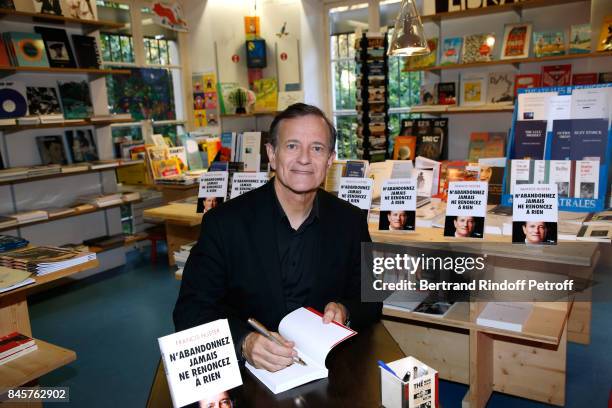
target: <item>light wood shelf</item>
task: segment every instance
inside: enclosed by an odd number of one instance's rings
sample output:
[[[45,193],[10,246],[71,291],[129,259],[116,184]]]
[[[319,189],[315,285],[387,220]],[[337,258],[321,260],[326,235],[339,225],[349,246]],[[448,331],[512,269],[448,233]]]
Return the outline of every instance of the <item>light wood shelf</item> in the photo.
[[[12,125],[0,126],[0,131],[6,134],[19,132],[21,131],[35,129],[40,129],[61,128],[90,126],[101,127],[108,126],[112,124],[131,123],[135,121],[132,119],[112,119],[96,121],[93,121],[86,119],[78,121],[70,122],[44,123],[28,125],[18,125],[20,124]]]
[[[134,165],[143,164],[144,162],[142,159],[137,161],[120,164],[116,166],[97,169],[91,169],[80,171],[61,173],[63,172],[58,173],[48,174],[38,176],[18,178],[9,180],[4,180],[0,181],[0,186],[3,185],[18,184],[49,179],[68,177],[76,175],[80,175],[99,172],[112,170],[123,167],[128,167]]]
[[[437,115],[442,114],[453,114],[496,113],[510,113],[514,111],[514,105],[504,105],[506,106],[492,107],[494,106],[479,108],[480,107],[469,108],[458,106],[449,106],[444,108],[446,109],[433,110],[429,107],[425,109],[420,109],[420,106],[414,106],[410,108],[410,113],[429,114],[433,114]]]
[[[36,379],[56,369],[76,360],[76,354],[74,351],[59,347],[41,340],[34,339],[38,349],[13,360],[0,366],[0,394],[4,394],[10,389],[20,386]]]
[[[36,13],[0,8],[0,19],[4,21],[17,22],[46,23],[44,24],[57,24],[69,27],[81,27],[87,32],[95,31],[100,29],[115,30],[124,28],[126,24],[109,21],[97,20],[80,19],[69,17],[59,16],[48,14]]]
[[[253,113],[237,114],[224,114],[220,116],[223,118],[247,118],[251,117],[270,116],[274,116],[281,112],[275,111],[271,111],[273,112],[257,112]]]
[[[512,11],[519,12],[525,9],[544,7],[581,2],[587,2],[590,0],[530,0],[517,3],[507,3],[502,5],[471,9],[453,12],[447,12],[430,15],[422,16],[421,19],[424,22],[436,22],[460,18],[486,15]]]
[[[81,68],[65,68],[43,67],[30,67],[11,66],[7,67],[0,67],[0,77],[4,77],[18,73],[43,73],[67,75],[81,74],[85,74],[97,76],[110,75],[130,75],[131,71],[127,69]]]
[[[500,65],[513,65],[529,63],[534,63],[552,61],[563,61],[568,60],[589,58],[606,57],[612,56],[612,52],[592,52],[594,53],[580,54],[569,54],[557,56],[552,56],[536,58],[527,58],[513,59],[497,60],[482,62],[467,63],[463,64],[440,65],[436,66],[419,68],[412,68],[406,69],[402,72],[434,71],[454,70],[478,67]]]
[[[96,207],[92,209],[72,213],[42,220],[8,226],[0,228],[0,231],[12,230],[20,228],[27,227],[38,224],[46,223],[68,218],[70,218],[102,211],[122,206],[123,205],[139,202],[142,200],[135,200],[131,201],[127,201],[120,204],[116,204],[103,207]]]

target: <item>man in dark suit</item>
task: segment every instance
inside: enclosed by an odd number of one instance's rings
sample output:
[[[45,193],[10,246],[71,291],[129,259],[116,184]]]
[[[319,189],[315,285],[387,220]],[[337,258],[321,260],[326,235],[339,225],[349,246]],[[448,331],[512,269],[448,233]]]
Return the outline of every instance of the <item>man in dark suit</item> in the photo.
[[[296,103],[275,117],[270,129],[271,143],[267,145],[267,153],[276,176],[265,185],[208,211],[203,217],[200,238],[192,250],[184,268],[182,285],[174,312],[174,320],[177,331],[222,318],[228,318],[237,353],[256,367],[276,371],[293,363],[294,344],[283,339],[284,347],[251,330],[246,319],[253,317],[272,330],[277,330],[280,320],[288,313],[302,306],[311,306],[324,312],[324,324],[333,320],[359,328],[371,324],[379,318],[381,305],[376,303],[361,303],[360,298],[360,243],[370,241],[366,220],[360,209],[318,188],[335,158],[334,150],[336,135],[333,125],[317,107]]]

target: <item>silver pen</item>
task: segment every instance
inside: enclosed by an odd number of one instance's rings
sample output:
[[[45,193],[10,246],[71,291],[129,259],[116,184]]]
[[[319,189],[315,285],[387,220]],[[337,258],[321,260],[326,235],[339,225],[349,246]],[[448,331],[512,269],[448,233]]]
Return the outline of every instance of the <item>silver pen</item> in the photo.
[[[262,324],[253,318],[249,318],[247,321],[256,331],[268,339],[273,341],[280,346],[285,346],[279,339],[272,335],[272,333]],[[298,356],[293,357],[294,362],[304,366],[308,365]]]

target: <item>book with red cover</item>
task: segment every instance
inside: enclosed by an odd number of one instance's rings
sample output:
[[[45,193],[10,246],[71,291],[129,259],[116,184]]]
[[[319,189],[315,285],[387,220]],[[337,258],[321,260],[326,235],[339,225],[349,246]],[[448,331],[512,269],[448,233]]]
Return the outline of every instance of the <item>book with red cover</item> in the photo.
[[[574,74],[572,77],[572,85],[586,85],[597,84],[598,82],[598,74],[596,73],[580,73],[578,74]]]
[[[551,65],[542,67],[542,87],[546,87],[567,86],[571,85],[572,65],[570,64],[563,64],[561,65]]]
[[[1,37],[0,40],[0,67],[7,67],[11,66],[11,59],[10,61],[8,50],[4,41]]]
[[[0,360],[1,360],[15,353],[31,346],[35,344],[33,339],[20,333],[17,332],[13,332],[0,338]]]
[[[515,76],[514,93],[516,97],[518,89],[525,88],[535,88],[540,87],[541,83],[541,74],[520,74]]]

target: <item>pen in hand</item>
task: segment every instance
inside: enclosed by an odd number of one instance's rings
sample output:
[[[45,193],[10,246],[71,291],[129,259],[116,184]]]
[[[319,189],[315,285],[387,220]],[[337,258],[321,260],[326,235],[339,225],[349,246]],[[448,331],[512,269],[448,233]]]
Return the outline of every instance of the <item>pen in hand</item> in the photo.
[[[247,321],[256,331],[268,339],[272,341],[281,346],[285,346],[282,342],[269,331],[267,330],[265,326],[253,318],[249,318]],[[298,356],[293,357],[294,362],[304,366],[308,365]]]

